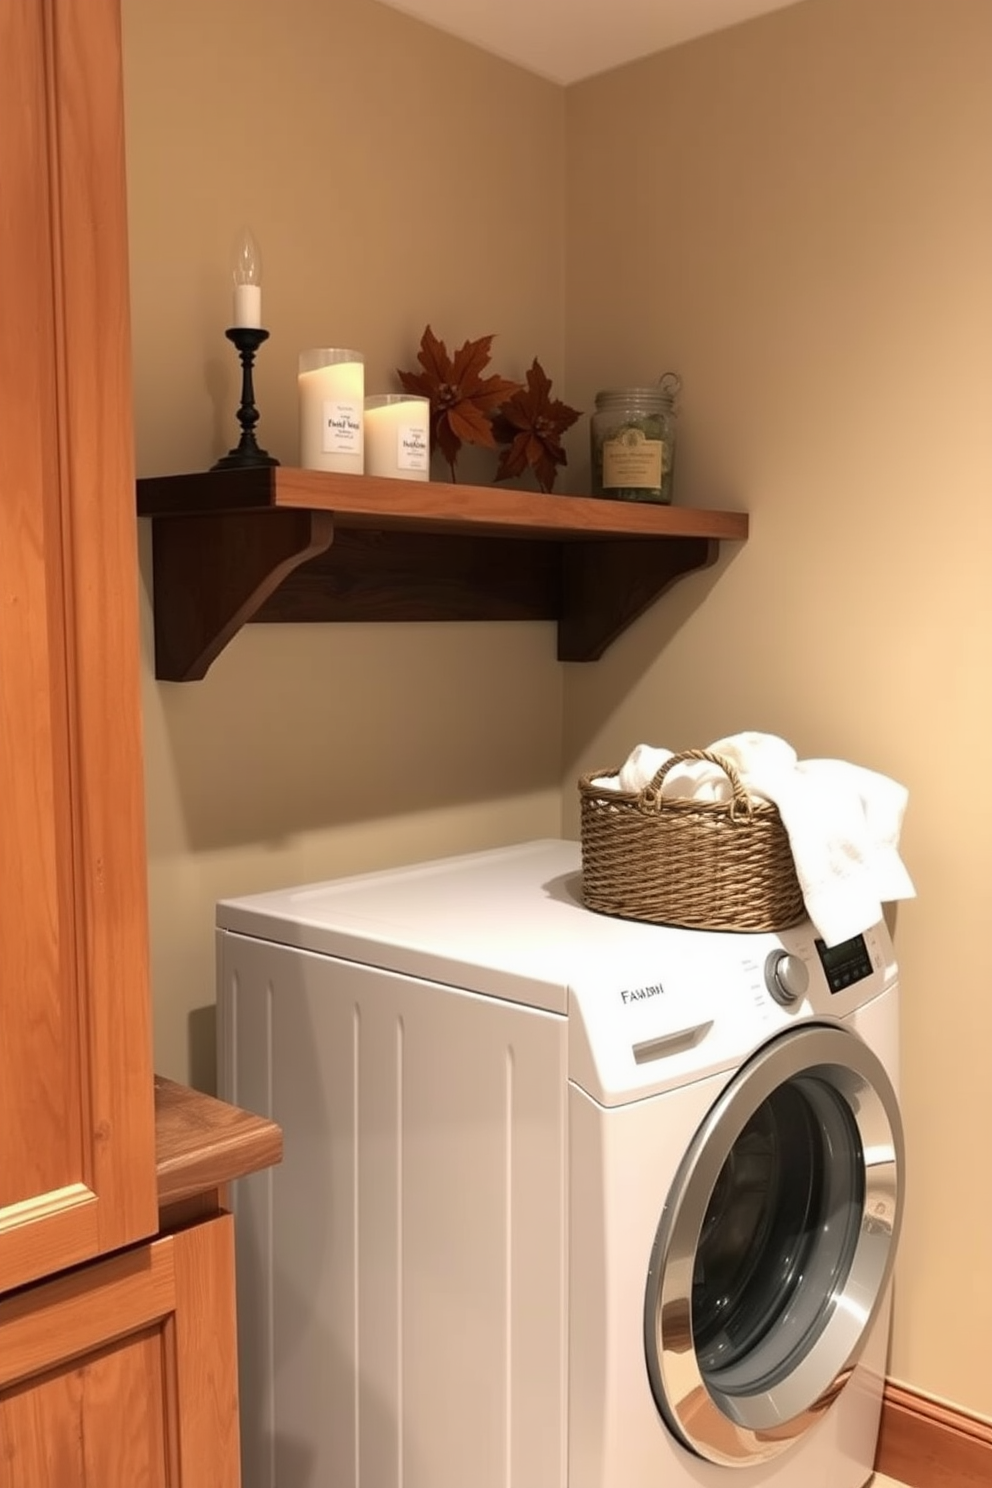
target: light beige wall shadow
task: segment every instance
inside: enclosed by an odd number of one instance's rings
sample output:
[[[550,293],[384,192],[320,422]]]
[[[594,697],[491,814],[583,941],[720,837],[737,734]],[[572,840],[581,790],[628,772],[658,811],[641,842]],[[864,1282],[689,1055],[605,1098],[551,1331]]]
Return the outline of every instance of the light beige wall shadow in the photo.
[[[138,463],[141,475],[205,467],[233,441],[238,374],[222,332],[229,315],[228,265],[234,234],[247,219],[263,245],[265,319],[273,333],[257,369],[262,441],[286,462],[296,459],[295,357],[302,347],[336,341],[366,349],[370,390],[386,390],[428,321],[451,341],[496,330],[498,369],[517,377],[538,353],[572,405],[589,410],[595,389],[679,371],[685,380],[678,500],[750,510],[751,542],[716,569],[681,581],[593,667],[558,667],[550,627],[246,629],[197,690],[157,685],[150,672],[147,594],[145,702],[157,1059],[165,1074],[188,1073],[187,1018],[213,996],[213,903],[224,895],[544,834],[575,828],[574,776],[639,741],[703,742],[739,726],[786,734],[802,752],[854,758],[906,781],[912,794],[904,845],[921,897],[899,913],[911,1202],[899,1270],[892,1371],[902,1380],[992,1417],[986,1341],[992,1330],[992,1205],[980,1161],[992,1122],[992,1002],[985,990],[987,885],[992,878],[992,810],[980,776],[990,727],[992,490],[992,200],[992,7],[982,0],[812,0],[563,92],[367,0],[124,2]],[[565,490],[584,484],[584,434],[574,432]],[[342,729],[336,682],[351,692],[352,727]]]
[[[571,396],[675,367],[685,379],[677,500],[707,506],[728,498],[751,511],[751,540],[703,595],[689,579],[591,670],[568,669],[565,702],[565,825],[575,821],[574,774],[623,756],[637,742],[699,744],[744,727],[784,734],[803,755],[836,755],[876,768],[908,784],[911,800],[902,844],[920,896],[900,908],[897,945],[903,973],[903,1095],[909,1154],[909,1201],[900,1261],[892,1361],[895,1377],[992,1417],[988,1338],[992,1330],[992,1198],[978,1168],[992,1124],[992,1007],[985,970],[992,841],[992,799],[979,783],[988,752],[992,663],[992,440],[992,194],[992,7],[980,0],[810,0],[575,87],[567,94],[569,152],[567,362]],[[590,208],[621,164],[627,191],[611,196],[611,211]]]
[[[453,348],[467,338],[496,332],[492,369],[519,379],[536,354],[559,385],[563,375],[564,96],[560,89],[369,0],[288,0],[276,7],[261,0],[178,0],[168,7],[123,0],[138,475],[205,469],[236,440],[237,357],[222,335],[231,318],[230,260],[239,229],[250,224],[263,254],[263,321],[272,334],[256,361],[260,442],[286,464],[298,459],[296,376],[299,350],[331,343],[365,351],[368,392],[394,389],[396,367],[411,367],[426,323]],[[157,684],[152,666],[150,537],[141,531],[146,762],[156,1058],[161,1072],[185,1079],[191,1066],[187,1019],[213,999],[213,907],[219,897],[558,831],[562,675],[551,625],[247,626],[199,684]],[[461,477],[492,479],[495,461],[488,455],[464,460]],[[205,1043],[194,1015],[192,1065],[203,1081]]]

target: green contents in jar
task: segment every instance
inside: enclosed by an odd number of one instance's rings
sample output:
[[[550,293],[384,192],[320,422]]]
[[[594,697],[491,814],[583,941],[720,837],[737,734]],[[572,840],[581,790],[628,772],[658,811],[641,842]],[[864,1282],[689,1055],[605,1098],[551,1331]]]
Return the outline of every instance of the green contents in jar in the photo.
[[[672,500],[674,453],[674,396],[679,384],[673,373],[656,386],[598,393],[591,423],[592,486],[594,495],[616,500],[670,504]]]

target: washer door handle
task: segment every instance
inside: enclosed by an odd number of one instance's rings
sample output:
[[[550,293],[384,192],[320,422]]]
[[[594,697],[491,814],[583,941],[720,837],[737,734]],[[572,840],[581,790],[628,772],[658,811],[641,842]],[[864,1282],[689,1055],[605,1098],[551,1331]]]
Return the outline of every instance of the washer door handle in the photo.
[[[632,1049],[634,1060],[638,1065],[650,1063],[697,1046],[709,1033],[713,1027],[713,1019],[697,1025],[653,1039],[633,1044]]]

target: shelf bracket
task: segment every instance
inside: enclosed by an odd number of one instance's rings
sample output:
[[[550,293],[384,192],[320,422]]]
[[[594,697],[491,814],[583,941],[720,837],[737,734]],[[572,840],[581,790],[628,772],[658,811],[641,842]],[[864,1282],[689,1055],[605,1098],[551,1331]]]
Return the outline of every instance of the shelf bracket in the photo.
[[[662,541],[627,539],[562,543],[562,598],[558,637],[558,659],[562,661],[595,661],[601,657],[612,642],[680,577],[696,569],[710,566],[718,556],[719,544],[705,537],[672,537]]]
[[[183,682],[202,679],[220,652],[295,568],[330,547],[335,531],[331,512],[289,509],[263,509],[253,511],[221,512],[157,517],[153,525],[153,565],[156,678]]]

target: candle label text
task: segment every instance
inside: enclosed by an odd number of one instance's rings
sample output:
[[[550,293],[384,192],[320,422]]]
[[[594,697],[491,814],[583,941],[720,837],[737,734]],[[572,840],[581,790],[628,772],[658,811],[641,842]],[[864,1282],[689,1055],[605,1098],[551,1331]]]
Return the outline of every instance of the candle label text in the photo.
[[[323,404],[322,449],[324,453],[340,453],[360,455],[363,449],[362,432],[362,407],[358,403],[325,400]]]
[[[429,449],[427,432],[423,427],[402,425],[397,427],[397,468],[401,470],[416,471],[427,470],[429,465]]]

